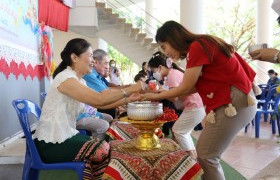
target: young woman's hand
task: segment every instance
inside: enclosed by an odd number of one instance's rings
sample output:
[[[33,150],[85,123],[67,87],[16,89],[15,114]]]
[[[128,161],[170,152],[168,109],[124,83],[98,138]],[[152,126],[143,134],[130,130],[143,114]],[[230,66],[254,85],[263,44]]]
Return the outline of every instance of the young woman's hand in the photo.
[[[160,87],[158,91],[157,90],[158,93],[166,91],[169,91],[167,89]]]
[[[128,102],[128,103],[141,100],[143,98],[142,95],[143,94],[138,93],[134,93],[132,94],[127,98]]]
[[[142,99],[140,100],[144,101],[148,101],[159,100],[157,96],[159,94],[151,93],[144,93],[146,94],[142,94]]]
[[[137,82],[137,83],[128,87],[129,88],[133,88],[133,92],[137,92],[138,93],[143,91],[143,86],[141,82]]]

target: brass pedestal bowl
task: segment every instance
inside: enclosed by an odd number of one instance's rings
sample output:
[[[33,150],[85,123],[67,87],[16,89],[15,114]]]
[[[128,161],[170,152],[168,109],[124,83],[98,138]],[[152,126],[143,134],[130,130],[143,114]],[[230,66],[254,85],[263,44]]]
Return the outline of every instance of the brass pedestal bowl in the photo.
[[[137,102],[129,103],[128,106],[127,112],[128,116],[120,119],[120,120],[125,121],[131,123],[134,127],[138,129],[140,133],[136,140],[136,144],[135,144],[138,149],[145,150],[149,150],[157,148],[160,148],[159,138],[155,135],[155,130],[160,127],[164,123],[153,121],[156,119],[161,115],[163,114],[163,108],[162,103],[146,101],[141,101],[143,102]]]
[[[132,120],[127,117],[122,117],[124,118],[120,118],[120,121],[128,122],[132,124],[133,126],[139,130],[139,134],[135,141],[135,145],[138,149],[145,150],[150,150],[161,147],[159,140],[159,139],[155,134],[156,129],[162,126],[163,124],[163,122],[157,122],[153,120]]]

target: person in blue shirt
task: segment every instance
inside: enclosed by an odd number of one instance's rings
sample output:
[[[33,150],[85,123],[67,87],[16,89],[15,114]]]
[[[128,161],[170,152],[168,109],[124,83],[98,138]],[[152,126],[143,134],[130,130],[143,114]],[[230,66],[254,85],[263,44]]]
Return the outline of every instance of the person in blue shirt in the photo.
[[[109,65],[110,61],[107,52],[101,49],[96,49],[93,53],[94,62],[93,69],[91,74],[88,74],[83,77],[86,81],[87,85],[91,88],[99,92],[102,92],[103,90],[107,90],[111,88],[114,89],[121,89],[127,87],[128,85],[123,86],[117,85],[113,83],[107,81],[105,77],[106,77],[106,73],[109,72]]]
[[[100,49],[96,49],[93,53],[93,57],[94,61],[93,66],[92,73],[88,74],[83,77],[87,84],[87,86],[97,91],[97,92],[101,92],[105,90],[110,90],[109,86],[110,87],[115,87],[117,86],[109,82],[105,79],[106,75],[106,74],[109,70],[109,64],[110,60],[108,54],[104,50]],[[104,109],[98,109],[98,113],[99,112],[105,113],[111,115],[114,119],[116,116],[116,109],[114,108],[110,109],[102,110]]]
[[[268,71],[269,79],[267,83],[267,85],[268,85],[272,86],[276,84],[280,84],[280,78],[276,75],[279,75],[272,69],[271,69]]]
[[[107,89],[108,91],[109,87],[109,82],[101,75],[97,72],[95,68],[93,68],[91,74],[88,74],[83,77],[83,80],[84,78],[86,82],[89,87],[99,92],[103,92],[102,91]]]
[[[93,53],[94,64],[93,66],[92,73],[88,74],[86,74],[83,78],[86,82],[89,87],[99,92],[101,92],[104,90],[108,90],[109,88],[110,83],[105,79],[105,75],[109,70],[109,60],[110,62],[108,55],[104,50],[100,49],[96,49]]]

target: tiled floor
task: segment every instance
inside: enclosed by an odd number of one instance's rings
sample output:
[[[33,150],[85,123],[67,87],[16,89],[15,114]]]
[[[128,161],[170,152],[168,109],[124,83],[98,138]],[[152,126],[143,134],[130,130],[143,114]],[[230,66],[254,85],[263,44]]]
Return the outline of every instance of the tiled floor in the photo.
[[[280,145],[278,136],[272,134],[271,124],[263,122],[261,124],[260,138],[258,139],[255,138],[255,132],[254,127],[250,126],[247,133],[244,133],[244,129],[240,132],[230,146],[225,152],[221,158],[233,167],[248,179],[252,178],[256,174],[275,159],[280,156]],[[194,137],[199,137],[200,132],[193,132]]]
[[[271,126],[269,123],[261,122],[261,130],[259,139],[254,138],[254,129],[251,125],[248,130],[248,133],[244,133],[244,130],[241,131],[230,146],[223,155],[222,158],[224,160],[233,167],[237,170],[248,179],[252,177],[256,174],[275,159],[280,156],[280,143],[278,143],[279,139],[276,135],[272,135]],[[25,144],[24,140],[20,139],[15,141],[4,148],[0,148],[0,164],[5,164],[22,163],[24,159]],[[199,131],[195,132],[194,130],[193,135],[196,137],[198,137],[200,133]]]

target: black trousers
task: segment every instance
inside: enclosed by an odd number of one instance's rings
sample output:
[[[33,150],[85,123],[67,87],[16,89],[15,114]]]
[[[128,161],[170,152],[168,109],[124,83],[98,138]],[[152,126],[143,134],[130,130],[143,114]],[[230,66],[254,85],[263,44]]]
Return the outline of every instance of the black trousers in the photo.
[[[115,118],[116,114],[116,109],[114,108],[112,109],[98,109],[98,112],[105,113],[111,115],[115,120],[116,116]]]

